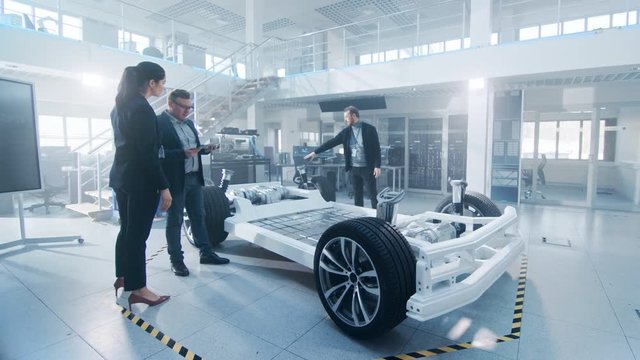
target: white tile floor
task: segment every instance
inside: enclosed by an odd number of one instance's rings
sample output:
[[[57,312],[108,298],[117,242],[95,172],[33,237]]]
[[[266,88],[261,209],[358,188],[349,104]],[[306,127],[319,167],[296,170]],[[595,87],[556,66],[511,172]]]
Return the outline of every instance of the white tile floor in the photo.
[[[516,263],[477,302],[424,323],[408,320],[380,338],[366,341],[352,339],[344,335],[326,315],[317,296],[311,271],[265,250],[238,239],[230,238],[221,245],[219,252],[231,258],[232,264],[224,266],[198,265],[196,251],[185,240],[186,260],[192,274],[185,278],[175,277],[170,271],[166,249],[148,263],[148,283],[154,290],[172,295],[171,301],[155,308],[134,304],[134,313],[179,343],[206,359],[368,359],[406,353],[474,340],[480,342],[510,333],[520,263]],[[521,339],[437,356],[442,359],[640,359],[640,281],[637,268],[640,261],[640,213],[634,213],[523,205],[519,209],[521,231],[528,240],[529,261]],[[96,223],[54,208],[51,215],[27,214],[27,235],[31,237],[81,234],[87,241],[82,245],[72,242],[10,247],[0,251],[0,359],[180,359],[179,355],[122,316],[119,305],[126,305],[126,294],[115,301],[113,291],[113,249],[118,227],[110,224]],[[410,194],[401,205],[401,212],[409,214],[431,209],[440,198],[422,194]],[[0,218],[0,246],[20,237],[17,217]],[[147,249],[148,256],[164,247],[163,222],[154,225]],[[542,235],[553,241],[571,241],[572,247],[542,244]],[[352,202],[340,194],[339,201]]]

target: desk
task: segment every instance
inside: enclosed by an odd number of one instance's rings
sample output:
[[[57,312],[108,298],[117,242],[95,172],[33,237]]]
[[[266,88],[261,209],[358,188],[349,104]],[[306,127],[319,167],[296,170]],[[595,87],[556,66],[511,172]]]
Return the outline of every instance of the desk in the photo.
[[[381,169],[385,170],[389,170],[392,171],[392,191],[396,192],[396,171],[398,171],[398,186],[400,189],[403,187],[401,183],[402,176],[402,170],[404,170],[405,166],[393,166],[383,165],[382,164]]]
[[[231,184],[255,183],[257,180],[256,165],[262,165],[266,167],[268,171],[268,178],[271,182],[271,176],[270,159],[249,159],[245,160],[210,161],[210,174],[211,180],[218,184],[220,181],[222,169],[226,169],[233,170],[235,173],[231,180]]]

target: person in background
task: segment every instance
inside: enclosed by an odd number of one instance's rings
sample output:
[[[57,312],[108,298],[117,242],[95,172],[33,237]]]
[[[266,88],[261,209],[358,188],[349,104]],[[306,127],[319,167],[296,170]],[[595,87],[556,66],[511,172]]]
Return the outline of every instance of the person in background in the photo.
[[[201,146],[197,131],[192,120],[186,118],[193,111],[193,104],[189,91],[177,89],[170,93],[168,100],[168,109],[158,116],[158,124],[160,141],[165,157],[161,164],[169,183],[173,201],[167,213],[166,236],[172,271],[177,276],[189,276],[189,271],[184,262],[184,257],[181,245],[181,229],[183,222],[183,213],[186,208],[195,242],[200,251],[200,264],[229,264],[229,259],[220,257],[213,251],[205,225],[205,212],[202,189],[204,182],[201,154],[208,154],[214,149],[213,145]]]
[[[353,185],[355,205],[362,207],[364,202],[363,195],[363,185],[367,185],[367,191],[371,199],[371,204],[374,209],[377,207],[377,199],[376,178],[381,174],[381,152],[377,130],[373,125],[360,121],[359,110],[352,105],[344,109],[344,120],[347,127],[344,129],[333,138],[327,141],[303,158],[306,160],[312,160],[318,154],[341,144],[343,145],[345,160],[345,167],[346,171],[351,173],[351,180]]]
[[[111,121],[114,135],[115,151],[114,161],[110,173],[109,185],[115,191],[120,219],[120,229],[116,243],[115,265],[116,279],[114,286],[116,294],[120,286],[131,293],[128,299],[130,311],[133,303],[144,303],[150,306],[155,306],[168,300],[169,296],[157,294],[148,289],[146,282],[146,244],[160,197],[162,201],[160,206],[164,211],[170,207],[172,199],[168,183],[160,165],[157,131],[157,117],[147,99],[153,96],[159,96],[164,92],[165,78],[165,70],[154,62],[141,62],[136,66],[126,67],[119,85],[114,108],[111,113]]]

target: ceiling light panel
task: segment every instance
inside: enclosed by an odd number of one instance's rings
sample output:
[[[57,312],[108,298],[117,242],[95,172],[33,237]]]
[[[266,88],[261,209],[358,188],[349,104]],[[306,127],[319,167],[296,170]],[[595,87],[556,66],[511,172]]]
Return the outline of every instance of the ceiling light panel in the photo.
[[[291,26],[295,25],[295,22],[288,18],[280,18],[263,24],[263,32],[266,32],[265,33],[274,31],[278,30]]]
[[[219,33],[228,34],[245,28],[245,18],[229,10],[205,0],[182,0],[170,6],[158,11],[159,14],[155,14],[148,16],[149,19],[164,23],[171,19],[187,18],[197,24],[202,25]]]

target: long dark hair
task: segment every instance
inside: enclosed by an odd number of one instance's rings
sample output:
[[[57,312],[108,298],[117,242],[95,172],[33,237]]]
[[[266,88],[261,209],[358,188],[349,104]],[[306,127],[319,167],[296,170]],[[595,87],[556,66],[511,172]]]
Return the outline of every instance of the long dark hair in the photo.
[[[165,70],[159,65],[152,62],[144,61],[134,66],[130,66],[125,68],[120,82],[118,86],[118,92],[115,99],[117,109],[119,109],[136,94],[139,94],[145,91],[147,85],[150,80],[160,81],[165,79]]]

